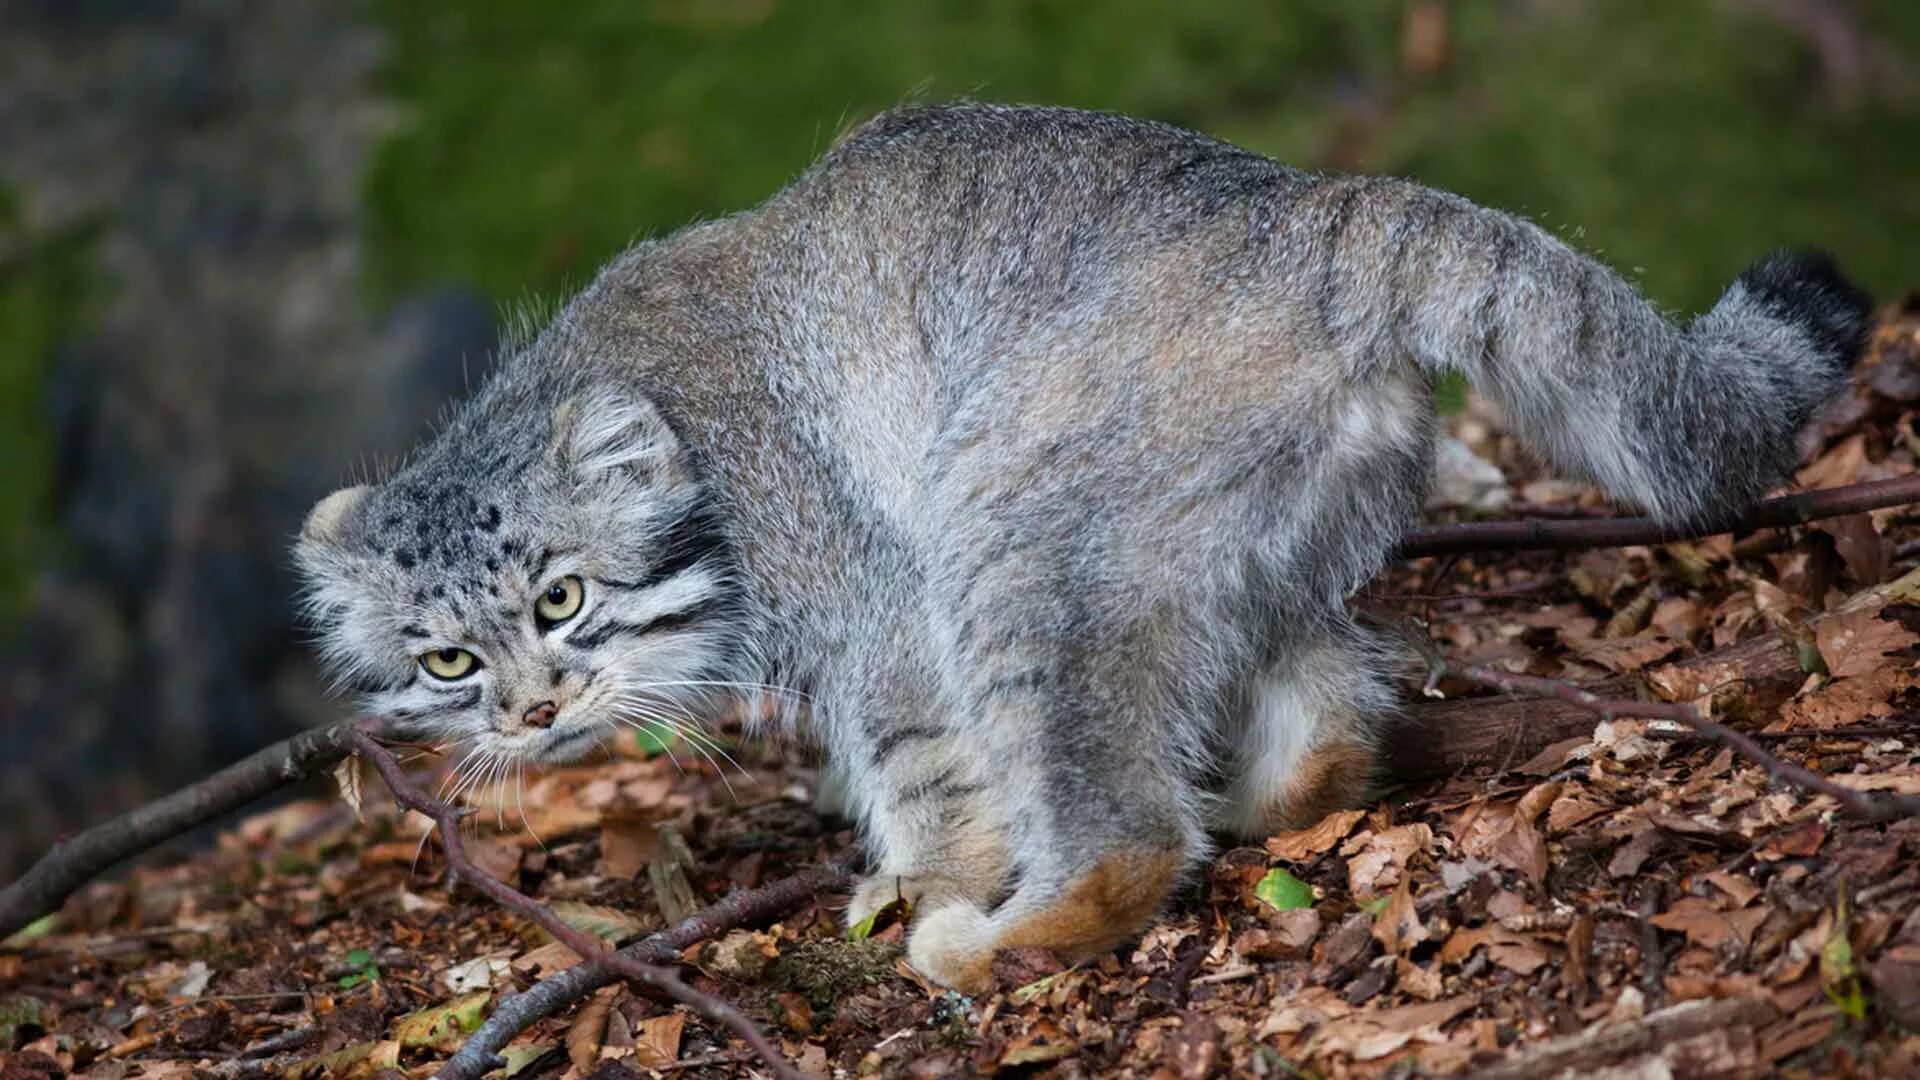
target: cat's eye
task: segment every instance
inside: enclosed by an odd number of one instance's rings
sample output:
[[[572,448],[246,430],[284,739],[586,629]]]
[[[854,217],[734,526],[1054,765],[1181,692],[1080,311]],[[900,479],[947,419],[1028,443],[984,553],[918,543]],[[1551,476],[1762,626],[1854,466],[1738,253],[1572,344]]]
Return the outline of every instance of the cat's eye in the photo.
[[[449,647],[424,653],[419,658],[420,666],[435,678],[448,681],[464,678],[478,668],[478,661],[474,654],[464,649]]]
[[[573,617],[581,608],[584,597],[584,585],[579,577],[570,575],[554,581],[535,603],[535,613],[541,622],[550,626],[563,622]]]

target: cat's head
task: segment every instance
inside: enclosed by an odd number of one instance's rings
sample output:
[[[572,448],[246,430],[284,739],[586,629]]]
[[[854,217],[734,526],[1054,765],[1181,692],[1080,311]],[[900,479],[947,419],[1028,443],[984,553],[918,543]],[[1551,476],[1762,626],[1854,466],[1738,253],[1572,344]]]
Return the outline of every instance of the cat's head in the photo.
[[[416,457],[384,482],[337,491],[312,509],[294,549],[323,658],[340,684],[361,692],[364,709],[416,734],[468,743],[475,751],[513,762],[577,759],[624,724],[673,722],[711,680],[722,678],[740,639],[741,614],[731,539],[674,433],[651,404],[624,392],[592,389],[566,394],[557,405],[492,386]]]

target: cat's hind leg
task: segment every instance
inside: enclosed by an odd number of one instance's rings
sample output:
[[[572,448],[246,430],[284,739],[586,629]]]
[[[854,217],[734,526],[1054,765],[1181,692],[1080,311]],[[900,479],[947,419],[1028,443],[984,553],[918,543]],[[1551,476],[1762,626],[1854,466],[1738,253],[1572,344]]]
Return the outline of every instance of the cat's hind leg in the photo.
[[[1301,633],[1278,649],[1276,659],[1253,679],[1245,710],[1228,720],[1228,781],[1211,823],[1217,830],[1255,839],[1280,830],[1308,826],[1334,810],[1361,807],[1382,782],[1382,732],[1398,706],[1393,676],[1404,659],[1387,641],[1342,616],[1312,633]]]

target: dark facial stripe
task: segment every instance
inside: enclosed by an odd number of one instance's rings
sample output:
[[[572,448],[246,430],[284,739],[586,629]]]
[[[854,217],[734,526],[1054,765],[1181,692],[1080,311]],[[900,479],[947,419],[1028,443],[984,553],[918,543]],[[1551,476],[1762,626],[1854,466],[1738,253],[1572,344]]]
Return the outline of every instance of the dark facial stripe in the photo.
[[[605,580],[606,586],[623,591],[638,591],[656,586],[710,559],[724,555],[727,541],[721,520],[711,506],[703,502],[696,504],[664,529],[652,565],[638,581]]]
[[[578,648],[595,648],[617,638],[631,637],[683,629],[706,618],[720,613],[726,606],[725,598],[713,595],[679,611],[665,613],[640,623],[631,623],[611,620],[584,628],[566,638],[567,643]]]

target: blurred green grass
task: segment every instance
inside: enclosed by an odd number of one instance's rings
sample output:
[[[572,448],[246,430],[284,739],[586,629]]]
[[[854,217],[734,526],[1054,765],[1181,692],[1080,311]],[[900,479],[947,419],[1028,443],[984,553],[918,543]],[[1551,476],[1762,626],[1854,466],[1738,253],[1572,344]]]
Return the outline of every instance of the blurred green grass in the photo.
[[[396,39],[390,78],[405,108],[369,179],[370,293],[378,299],[453,278],[502,300],[566,291],[636,237],[750,205],[775,190],[829,144],[839,129],[900,101],[963,96],[1117,109],[1198,127],[1297,164],[1403,174],[1530,215],[1635,276],[1660,303],[1682,311],[1703,308],[1749,260],[1779,243],[1823,243],[1881,292],[1913,283],[1901,239],[1920,224],[1920,202],[1909,195],[1920,162],[1920,114],[1872,104],[1840,111],[1821,98],[1809,48],[1778,23],[1732,5],[1672,0],[1451,4],[1451,62],[1433,76],[1404,75],[1400,43],[1406,0],[1330,0],[1252,5],[1221,0],[1110,0],[1104,3],[914,0],[879,5],[842,0],[588,0],[557,16],[547,6],[504,0],[435,5],[379,0],[372,9]],[[1886,42],[1920,41],[1920,4],[1878,0],[1859,6],[1870,29]]]
[[[20,234],[17,194],[0,187],[0,461],[6,481],[0,484],[0,629],[12,625],[23,606],[32,570],[59,550],[52,508],[52,427],[48,420],[48,378],[59,346],[79,332],[97,290],[92,253],[92,228],[82,226],[51,237],[28,240]]]

